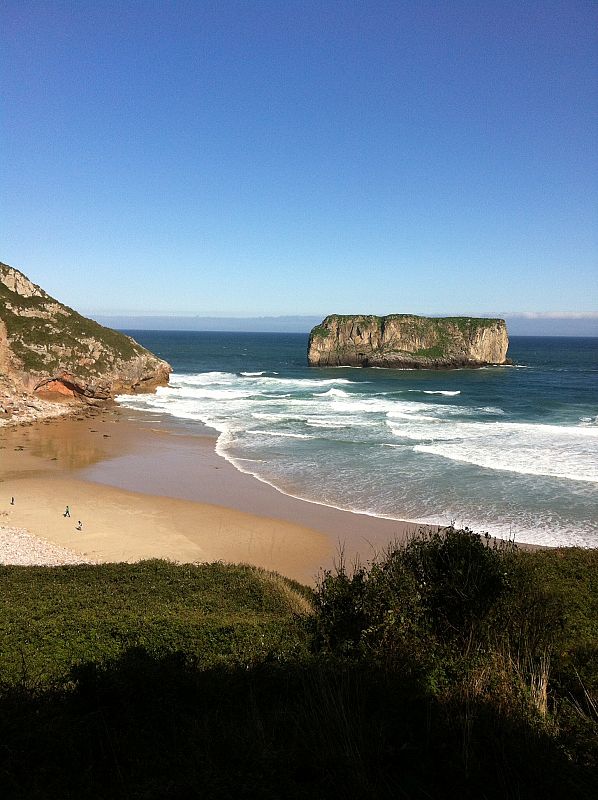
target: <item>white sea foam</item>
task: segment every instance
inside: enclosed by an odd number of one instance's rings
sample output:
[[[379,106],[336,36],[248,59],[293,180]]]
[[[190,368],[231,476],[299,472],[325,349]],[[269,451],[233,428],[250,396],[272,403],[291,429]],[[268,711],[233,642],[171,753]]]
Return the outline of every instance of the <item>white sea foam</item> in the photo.
[[[313,439],[314,437],[307,434],[294,433],[281,431],[272,431],[260,429],[258,430],[246,430],[245,433],[253,435],[262,436],[269,436],[286,438],[303,439]]]
[[[406,390],[410,393],[415,393],[433,395],[456,396],[461,394],[460,390],[451,391],[447,390],[433,390],[411,389]]]
[[[449,426],[430,425],[434,420],[426,420],[418,419],[403,425],[396,427],[388,423],[391,433],[398,438],[405,439],[421,443],[422,441],[426,442],[447,440],[450,441],[456,438],[461,438],[463,434],[459,433]]]
[[[331,418],[327,419],[309,418],[304,423],[310,427],[334,429],[351,427],[348,419],[344,418],[338,419]]]
[[[331,408],[337,413],[341,411],[345,413],[362,414],[360,413],[370,414],[375,413],[384,414],[390,412],[400,406],[397,401],[382,399],[375,397],[355,394],[347,394],[343,396],[336,394],[329,396]]]
[[[264,386],[270,384],[274,384],[278,386],[288,386],[298,389],[339,385],[358,384],[360,383],[343,378],[321,379],[295,378],[287,378],[279,377],[273,378],[266,376],[256,378],[256,384]]]
[[[416,445],[413,451],[431,454],[455,461],[463,462],[489,469],[587,482],[598,482],[598,463],[596,456],[598,449],[598,429],[582,428],[575,426],[556,426],[498,422],[494,423],[468,423],[440,429],[429,436],[430,441]],[[392,430],[396,435],[408,438],[417,438],[417,430]]]
[[[418,416],[422,416],[428,419],[440,419],[448,417],[464,417],[471,416],[478,413],[479,409],[466,407],[467,406],[441,404],[413,401],[395,401],[385,408],[388,419]]]
[[[434,395],[453,396],[461,395],[460,391],[436,390],[423,390],[424,394]]]
[[[183,374],[173,373],[170,377],[170,386],[187,385],[204,385],[224,382],[229,383],[238,380],[236,374],[225,372],[214,371],[213,372],[194,374]]]
[[[432,416],[426,416],[422,414],[418,414],[407,411],[393,411],[386,414],[386,425],[394,431],[393,426],[393,421],[398,420],[404,420],[408,422],[420,422],[426,424],[433,424],[438,422],[439,420]]]
[[[210,400],[232,400],[249,398],[253,396],[252,392],[234,389],[213,389],[203,388],[201,389],[195,389],[192,394],[187,396],[197,400],[207,399]]]
[[[313,393],[313,397],[327,397],[346,398],[350,398],[351,394],[341,389],[331,388],[325,392],[319,393]]]
[[[412,518],[406,521],[424,525],[454,526],[458,529],[466,527],[478,533],[487,533],[491,536],[507,541],[513,541],[517,544],[527,543],[548,547],[563,546],[596,547],[598,543],[595,533],[580,531],[578,526],[559,524],[558,527],[553,525],[539,526],[533,519],[529,519],[522,523],[520,519],[501,522],[499,519],[485,517],[481,514],[466,517],[440,513],[433,515],[424,515]]]

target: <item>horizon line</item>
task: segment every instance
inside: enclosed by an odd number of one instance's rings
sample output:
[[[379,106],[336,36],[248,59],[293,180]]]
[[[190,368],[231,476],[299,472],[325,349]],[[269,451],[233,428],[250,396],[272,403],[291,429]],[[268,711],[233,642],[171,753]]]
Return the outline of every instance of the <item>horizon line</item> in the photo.
[[[335,313],[322,315],[316,314],[262,314],[248,315],[226,314],[187,314],[169,313],[113,312],[85,311],[90,316],[99,316],[105,318],[131,317],[137,319],[154,319],[217,320],[278,320],[293,319],[297,320],[322,319]],[[425,313],[397,312],[389,314],[377,314],[372,316],[392,316],[396,313],[404,313],[414,316],[433,317],[454,317],[507,318],[549,320],[598,320],[598,311],[557,311],[553,312],[533,311],[519,311],[503,312],[481,312],[471,313],[433,312]],[[342,316],[371,316],[367,313],[356,313],[354,314],[342,314]]]

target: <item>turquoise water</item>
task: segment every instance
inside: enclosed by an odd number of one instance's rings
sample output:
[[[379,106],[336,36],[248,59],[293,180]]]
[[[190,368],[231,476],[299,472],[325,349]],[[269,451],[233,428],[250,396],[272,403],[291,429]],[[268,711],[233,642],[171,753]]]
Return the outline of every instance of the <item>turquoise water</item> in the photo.
[[[134,331],[131,335],[173,365],[170,387],[160,388],[156,395],[122,396],[119,401],[128,407],[168,414],[191,430],[199,422],[218,431],[217,452],[239,468],[293,496],[328,505],[390,518],[463,525],[524,542],[598,546],[598,339],[512,337],[509,354],[517,366],[472,370],[432,371],[343,368],[309,368],[306,364],[307,335],[300,334],[262,334]]]

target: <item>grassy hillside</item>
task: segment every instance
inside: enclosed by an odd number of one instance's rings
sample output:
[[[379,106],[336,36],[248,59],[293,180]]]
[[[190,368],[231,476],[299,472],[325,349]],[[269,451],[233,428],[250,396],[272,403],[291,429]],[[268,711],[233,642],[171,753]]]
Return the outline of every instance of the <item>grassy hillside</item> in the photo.
[[[111,366],[113,358],[127,360],[146,351],[127,336],[107,328],[85,317],[51,297],[39,287],[31,284],[37,292],[27,297],[10,289],[2,280],[3,275],[13,272],[13,268],[0,262],[0,317],[6,325],[11,349],[26,371],[37,373],[51,373],[62,367],[77,368],[78,373],[85,375],[100,374]],[[94,353],[92,363],[83,363]]]
[[[163,562],[53,568],[0,567],[0,769],[4,797],[15,798],[337,798],[579,798],[595,796],[598,761],[598,553],[573,549],[524,554],[466,532],[449,531],[446,536],[419,537],[404,547],[392,548],[372,565],[323,573],[315,593],[283,578],[250,567],[221,565],[178,566]]]
[[[93,566],[85,565],[41,568],[0,567],[0,671],[4,682],[17,686],[23,681],[38,686],[46,686],[65,678],[72,666],[89,662],[98,663],[117,657],[131,647],[142,647],[153,656],[180,650],[193,656],[203,668],[219,663],[246,664],[274,649],[283,651],[289,646],[294,647],[293,615],[309,606],[306,598],[290,580],[249,567],[231,567],[218,564],[180,566],[157,560],[133,565],[124,563]]]

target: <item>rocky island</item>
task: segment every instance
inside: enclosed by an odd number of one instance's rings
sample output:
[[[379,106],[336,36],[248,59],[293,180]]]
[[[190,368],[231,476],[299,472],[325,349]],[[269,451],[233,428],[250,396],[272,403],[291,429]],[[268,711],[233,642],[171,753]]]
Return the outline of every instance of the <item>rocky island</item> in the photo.
[[[36,416],[36,412],[28,415],[27,409],[42,410],[44,398],[77,400],[92,404],[100,403],[121,392],[153,391],[158,385],[168,384],[170,366],[127,336],[105,327],[85,317],[54,299],[17,269],[0,262],[0,418]]]
[[[347,366],[434,369],[444,369],[507,364],[508,336],[505,321],[501,319],[463,317],[432,318],[406,314],[395,314],[384,316],[332,314],[326,317],[321,324],[311,330],[308,348],[308,362],[310,366]]]

